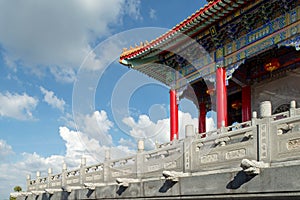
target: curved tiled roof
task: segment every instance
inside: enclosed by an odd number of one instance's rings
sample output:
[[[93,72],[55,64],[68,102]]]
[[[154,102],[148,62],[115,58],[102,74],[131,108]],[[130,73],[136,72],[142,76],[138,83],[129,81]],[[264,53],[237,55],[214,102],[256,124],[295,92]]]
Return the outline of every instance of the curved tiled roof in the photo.
[[[200,24],[204,24],[203,28],[207,27],[216,20],[222,18],[227,14],[237,9],[243,5],[250,2],[252,0],[215,0],[207,4],[202,8],[198,10],[186,19],[174,27],[164,34],[148,43],[141,43],[141,45],[137,47],[129,49],[130,50],[125,49],[120,57],[120,61],[122,64],[126,64],[121,61],[132,59],[145,54],[149,52],[151,49],[156,48],[161,45],[169,41],[179,33],[185,34],[192,30]]]

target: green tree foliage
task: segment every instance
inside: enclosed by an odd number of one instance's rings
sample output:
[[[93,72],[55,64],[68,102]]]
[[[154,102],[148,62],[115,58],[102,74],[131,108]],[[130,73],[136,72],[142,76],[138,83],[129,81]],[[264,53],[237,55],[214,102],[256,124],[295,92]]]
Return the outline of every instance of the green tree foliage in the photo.
[[[15,192],[18,192],[22,191],[22,188],[19,186],[15,186],[14,189]]]
[[[16,197],[14,197],[10,196],[10,200],[16,200]]]
[[[19,186],[15,186],[13,190],[15,191],[13,192],[21,192],[22,190],[23,189]],[[10,196],[9,200],[16,200],[16,197]]]

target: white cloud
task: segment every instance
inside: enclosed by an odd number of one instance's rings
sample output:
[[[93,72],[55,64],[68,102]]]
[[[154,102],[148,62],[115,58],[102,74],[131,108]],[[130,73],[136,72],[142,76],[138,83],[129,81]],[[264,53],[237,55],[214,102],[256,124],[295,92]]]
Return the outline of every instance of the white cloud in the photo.
[[[130,139],[119,138],[121,139],[117,142],[122,146],[129,147],[131,149],[136,149],[137,148],[137,144]]]
[[[76,123],[77,131],[72,130],[67,127],[60,127],[59,131],[60,135],[66,143],[66,158],[70,164],[74,160],[78,160],[82,155],[86,156],[88,161],[92,163],[99,162],[103,160],[105,155],[105,150],[110,149],[113,158],[118,158],[123,156],[132,153],[132,149],[135,149],[135,145],[128,140],[120,139],[117,146],[113,145],[112,137],[110,131],[113,127],[113,123],[109,120],[106,112],[102,110],[100,111],[96,111],[90,115],[82,116],[77,116],[81,120],[76,120],[82,122],[81,124]],[[75,125],[72,123],[73,127]]]
[[[101,145],[110,146],[112,145],[112,138],[108,131],[113,127],[113,123],[108,119],[107,114],[105,111],[101,110],[102,111],[95,111],[93,114],[85,116],[83,120],[83,126],[81,127],[83,132],[89,136],[91,138],[95,139],[99,141]]]
[[[112,25],[120,24],[124,15],[128,15],[135,19],[141,19],[139,7],[141,3],[140,0],[87,0],[68,1],[66,0],[42,1],[38,3],[32,0],[24,1],[11,0],[9,1],[0,1],[0,43],[4,50],[3,55],[8,66],[15,70],[21,65],[27,67],[34,73],[40,75],[45,73],[45,67],[50,67],[50,71],[58,81],[73,82],[75,73],[87,54],[92,49],[92,45],[99,38],[109,34],[111,30]],[[94,61],[96,66],[99,62],[96,58]]]
[[[216,126],[213,118],[206,118],[206,130],[207,132],[211,131],[216,130]]]
[[[45,158],[35,153],[31,154],[27,153],[23,153],[21,156],[21,160],[13,163],[13,162],[0,163],[0,198],[2,199],[9,198],[9,192],[13,192],[13,188],[17,185],[20,185],[25,192],[26,188],[26,175],[31,174],[33,179],[35,177],[36,171],[41,171],[41,175],[44,177],[47,176],[47,172],[48,168],[52,168],[55,173],[61,173],[62,165],[64,158],[63,156],[55,155]]]
[[[76,79],[76,75],[75,70],[71,67],[66,66],[66,67],[51,66],[50,71],[53,75],[55,77],[56,81],[69,83],[73,83]],[[93,62],[96,62],[96,60],[93,60]]]
[[[38,100],[33,97],[29,96],[25,93],[21,94],[13,94],[9,92],[4,93],[6,94],[0,93],[0,116],[9,117],[21,120],[24,120],[33,119],[32,111],[35,109],[38,103]]]
[[[64,115],[60,116],[58,120],[61,122],[67,127],[74,129],[76,129],[76,123],[74,122],[73,115],[69,113],[66,112]]]
[[[143,138],[145,139],[145,148],[148,149],[152,149],[155,147],[155,143],[165,143],[169,141],[170,137],[170,119],[168,118],[160,120],[159,120],[155,123],[152,121],[150,119],[147,115],[140,115],[137,121],[135,121],[132,117],[128,117],[123,119],[123,123],[124,123],[131,128],[130,133],[131,136],[136,139]],[[196,129],[198,126],[198,119],[196,118],[192,118],[190,114],[179,111],[179,139],[184,138],[185,136],[185,126],[188,125],[193,125]]]
[[[209,111],[207,114],[208,117],[206,117],[206,130],[207,132],[212,131],[217,129],[216,123],[217,119],[217,115],[215,111]]]
[[[0,163],[0,198],[5,200],[7,199],[8,200],[9,198],[9,193],[13,192],[13,188],[17,185],[21,186],[24,192],[25,189],[26,191],[26,179],[25,174],[29,174],[28,169],[26,171],[20,170],[18,163]]]
[[[14,153],[11,146],[6,143],[6,141],[0,139],[0,159],[2,160],[6,157],[12,154],[14,154]]]
[[[19,168],[23,170],[30,170],[31,174],[32,174],[37,171],[41,171],[44,172],[44,176],[48,169],[48,168],[52,168],[54,172],[60,172],[62,168],[62,164],[64,161],[64,156],[58,155],[52,155],[48,157],[43,157],[34,152],[35,153],[24,153],[22,154],[23,158],[18,164],[19,164]]]
[[[149,12],[149,17],[152,19],[156,19],[156,10],[155,10],[151,8]]]
[[[169,119],[158,120],[157,123],[152,122],[148,116],[146,115],[140,115],[137,121],[136,121],[131,117],[127,117],[123,119],[123,123],[124,123],[131,128],[130,133],[131,136],[137,139],[141,138],[152,139],[165,132],[169,132]],[[161,136],[160,139],[162,139]]]
[[[86,56],[88,53],[88,57],[85,57],[84,63],[84,69],[93,70],[100,70],[111,63],[111,61],[116,59],[122,52],[122,48],[124,48],[124,42],[116,40],[106,40],[105,42],[101,43],[101,48],[90,49],[86,49]]]
[[[64,155],[52,155],[48,157],[43,157],[36,153],[23,153],[19,156],[22,160],[15,162],[0,163],[0,199],[8,198],[10,192],[13,192],[13,186],[20,185],[26,191],[26,175],[31,174],[33,179],[35,179],[36,171],[40,171],[42,177],[46,177],[48,168],[52,168],[54,174],[61,173],[63,161],[67,164],[67,169],[78,169],[81,162],[81,158],[85,157],[87,161],[87,165],[97,164],[103,162],[105,155],[105,151],[109,150],[111,155],[111,159],[115,159],[132,155],[136,151],[131,149],[121,141],[120,145],[111,147],[101,145],[97,140],[90,138],[87,134],[72,130],[66,127],[59,127],[59,134],[65,142],[66,147],[66,151]],[[13,153],[12,147],[4,141],[0,139],[0,156],[8,156]]]
[[[84,129],[89,131],[88,133],[72,130],[67,127],[59,127],[59,133],[61,137],[65,142],[66,151],[64,155],[54,155],[47,157],[43,157],[36,153],[24,153],[21,155],[21,160],[17,162],[12,162],[0,163],[0,191],[9,191],[13,184],[23,183],[24,187],[25,175],[29,173],[34,175],[37,170],[41,170],[45,174],[48,168],[51,167],[55,173],[60,173],[64,160],[67,164],[68,168],[77,168],[80,164],[81,157],[83,156],[87,158],[87,164],[93,164],[98,163],[103,161],[105,156],[105,150],[110,148],[111,154],[111,158],[115,159],[133,154],[133,150],[121,141],[118,146],[112,146],[112,139],[109,132],[113,125],[111,121],[108,120],[107,115],[105,111],[96,111],[91,115],[86,116],[83,120],[85,126]],[[10,155],[14,153],[12,147],[3,140],[0,140],[0,158],[8,157]],[[89,134],[94,131],[98,131],[98,134],[94,135]],[[6,190],[2,190],[2,186],[6,188]],[[98,138],[97,141],[93,136]],[[99,136],[99,130],[101,133]],[[101,142],[99,138],[102,138]],[[0,198],[2,198],[1,193]]]
[[[90,139],[86,134],[76,131],[71,130],[66,127],[60,127],[59,130],[60,135],[66,143],[65,142],[66,147],[66,151],[65,158],[66,162],[73,167],[77,165],[77,167],[82,156],[88,157],[87,158],[88,162],[91,163],[95,163],[95,162],[103,160],[104,156],[104,152],[102,152],[102,148],[97,140],[93,139]]]
[[[126,11],[128,15],[137,20],[142,20],[142,17],[140,13],[140,7],[141,1],[139,0],[127,0],[127,7],[126,5],[127,9]]]
[[[185,137],[185,129],[186,125],[193,125],[194,127],[195,133],[197,132],[198,128],[198,118],[192,118],[192,116],[188,113],[186,113],[179,111],[179,137],[180,139]]]
[[[105,149],[110,149],[112,158],[119,158],[128,155],[132,154],[133,150],[136,146],[130,140],[120,139],[117,146],[114,146],[112,138],[110,131],[113,127],[113,123],[108,119],[107,113],[103,110],[99,111],[96,111],[90,115],[82,116],[76,116],[81,120],[76,120],[83,123],[80,124],[76,123],[77,131],[71,130],[67,127],[60,127],[59,131],[61,136],[66,142],[66,158],[70,162],[77,159],[77,161],[82,155],[86,155],[88,161],[93,163],[103,161],[105,154]]]
[[[17,185],[19,185],[22,187],[23,191],[26,190],[26,175],[31,174],[35,176],[36,172],[41,170],[43,176],[46,176],[47,170],[50,166],[58,174],[61,170],[61,168],[64,157],[60,155],[54,155],[45,158],[40,156],[36,153],[22,153],[21,155],[17,155],[13,150],[11,146],[4,140],[0,140],[0,160],[6,162],[0,162],[0,199],[9,199],[9,193],[13,192],[13,188]],[[14,155],[21,159],[17,162],[13,162],[15,159]],[[9,158],[11,159],[5,159],[5,157]]]
[[[56,108],[63,112],[64,111],[65,101],[63,99],[59,99],[56,95],[55,96],[53,91],[46,90],[45,88],[41,87],[40,88],[41,91],[44,95],[44,101],[50,105],[54,108]]]
[[[59,130],[60,136],[65,140],[66,144],[66,149],[65,160],[68,165],[74,168],[79,166],[81,157],[83,156],[87,159],[87,163],[92,164],[103,162],[105,157],[105,151],[109,149],[112,158],[114,159],[124,157],[133,153],[133,150],[129,147],[124,145],[123,143],[117,146],[108,146],[102,145],[96,140],[83,133],[76,131],[71,130],[66,127],[60,127]]]

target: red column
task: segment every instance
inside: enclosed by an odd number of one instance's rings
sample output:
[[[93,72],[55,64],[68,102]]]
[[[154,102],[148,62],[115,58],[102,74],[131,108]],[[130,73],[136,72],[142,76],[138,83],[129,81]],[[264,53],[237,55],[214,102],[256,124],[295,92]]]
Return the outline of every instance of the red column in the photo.
[[[216,104],[217,110],[217,128],[220,128],[222,125],[222,121],[226,127],[227,125],[227,99],[226,80],[226,72],[225,68],[217,68],[216,73],[216,84],[217,102],[217,106]]]
[[[175,131],[176,135],[177,140],[179,137],[178,133],[179,125],[179,121],[178,108],[177,97],[176,99],[176,106],[175,115],[176,113],[175,117],[176,127],[175,125],[176,129]]]
[[[204,104],[203,102],[199,104],[199,118],[198,131],[199,133],[203,133],[206,132],[206,107],[205,102]]]
[[[176,90],[171,89],[170,92],[170,141],[175,140],[173,139],[178,139],[178,107],[177,103]]]
[[[243,122],[251,120],[251,87],[249,86],[244,86],[246,87],[242,87],[242,120]]]

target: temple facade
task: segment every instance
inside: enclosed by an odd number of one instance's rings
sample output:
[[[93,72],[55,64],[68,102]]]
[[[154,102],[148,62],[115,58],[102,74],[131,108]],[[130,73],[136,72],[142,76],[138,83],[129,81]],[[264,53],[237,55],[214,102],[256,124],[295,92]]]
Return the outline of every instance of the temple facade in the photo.
[[[120,63],[130,67],[164,83],[170,87],[171,134],[170,139],[178,138],[178,132],[177,103],[179,98],[187,98],[193,101],[199,110],[199,133],[205,133],[205,116],[210,109],[217,112],[217,128],[250,120],[252,111],[258,110],[260,102],[271,101],[273,107],[272,113],[277,113],[286,110],[290,101],[295,100],[300,104],[300,88],[297,83],[299,76],[299,1],[293,0],[270,0],[266,1],[258,0],[251,1],[243,0],[218,0],[212,1],[166,33],[150,42],[143,43],[138,47],[124,51],[120,57]],[[187,89],[187,85],[192,87],[192,92]],[[178,100],[174,100],[174,93]]]

